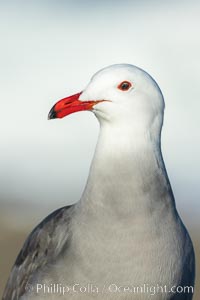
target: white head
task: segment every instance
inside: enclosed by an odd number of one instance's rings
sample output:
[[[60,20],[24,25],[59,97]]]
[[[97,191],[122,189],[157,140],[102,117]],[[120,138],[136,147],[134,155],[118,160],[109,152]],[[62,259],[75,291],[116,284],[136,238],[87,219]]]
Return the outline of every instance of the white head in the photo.
[[[140,130],[145,131],[149,129],[156,131],[159,135],[162,126],[164,106],[164,100],[161,92],[157,84],[150,75],[138,67],[128,64],[116,64],[105,68],[96,73],[87,86],[81,93],[65,98],[56,103],[49,114],[49,118],[61,118],[71,113],[82,110],[89,110],[93,111],[101,123],[109,122],[118,126],[123,126],[127,124]]]
[[[105,68],[96,73],[92,78],[90,82],[78,99],[82,101],[89,100],[108,100],[108,101],[97,103],[92,109],[100,121],[105,120],[112,122],[124,122],[131,121],[138,124],[139,122],[149,126],[158,115],[162,118],[164,107],[164,102],[162,94],[157,84],[149,74],[142,70],[132,65],[126,64],[117,64]]]

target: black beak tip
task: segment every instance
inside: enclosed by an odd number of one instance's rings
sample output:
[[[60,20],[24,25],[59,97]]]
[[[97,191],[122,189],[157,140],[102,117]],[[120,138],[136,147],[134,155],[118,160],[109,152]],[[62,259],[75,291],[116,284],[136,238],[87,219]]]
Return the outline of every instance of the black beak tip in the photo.
[[[56,111],[55,113],[54,107],[55,106],[53,106],[50,111],[48,115],[48,120],[57,118]]]

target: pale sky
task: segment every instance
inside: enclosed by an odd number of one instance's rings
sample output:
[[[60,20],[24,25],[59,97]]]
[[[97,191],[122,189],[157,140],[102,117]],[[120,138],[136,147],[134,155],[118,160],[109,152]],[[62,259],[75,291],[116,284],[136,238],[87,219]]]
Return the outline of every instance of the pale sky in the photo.
[[[93,74],[101,68],[114,63],[128,63],[136,65],[144,69],[152,75],[158,83],[164,95],[166,104],[165,117],[162,140],[164,158],[176,199],[177,205],[180,209],[187,212],[189,217],[198,219],[200,208],[199,202],[200,186],[199,178],[200,162],[200,137],[199,128],[200,100],[200,32],[200,5],[199,1],[116,1],[26,1],[0,1],[0,34],[1,38],[0,75],[1,85],[0,96],[1,106],[0,129],[1,144],[0,159],[0,197],[2,202],[35,202],[50,210],[78,200],[84,187],[98,134],[99,126],[94,116],[88,112],[74,114],[63,120],[47,121],[47,115],[54,102],[61,98],[80,91],[85,87]]]

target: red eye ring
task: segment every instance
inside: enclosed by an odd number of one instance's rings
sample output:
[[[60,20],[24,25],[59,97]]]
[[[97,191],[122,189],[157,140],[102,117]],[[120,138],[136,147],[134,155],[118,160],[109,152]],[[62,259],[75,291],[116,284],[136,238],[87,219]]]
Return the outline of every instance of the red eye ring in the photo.
[[[125,81],[121,82],[118,86],[118,89],[123,90],[121,91],[125,91],[129,90],[132,85],[129,81]]]

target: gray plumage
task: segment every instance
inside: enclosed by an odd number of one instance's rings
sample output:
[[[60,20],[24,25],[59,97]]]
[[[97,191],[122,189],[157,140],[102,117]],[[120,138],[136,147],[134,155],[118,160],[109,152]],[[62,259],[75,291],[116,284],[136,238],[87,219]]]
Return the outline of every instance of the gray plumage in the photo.
[[[62,100],[58,105],[58,115],[63,109],[66,115],[73,111],[82,110],[87,108],[92,110],[100,122],[100,133],[86,188],[80,200],[76,205],[60,209],[45,219],[31,234],[21,251],[14,266],[4,294],[3,300],[56,300],[61,299],[80,300],[89,300],[95,298],[103,300],[191,300],[193,294],[191,289],[194,285],[195,271],[195,261],[193,247],[190,237],[177,211],[172,190],[166,171],[161,151],[161,132],[164,110],[164,100],[161,92],[155,81],[146,72],[132,65],[115,65],[104,69],[97,73],[83,92]],[[41,290],[37,291],[38,283],[43,287],[55,283],[72,288],[76,284],[83,286],[93,282],[99,289],[101,293],[82,293],[72,290],[64,295]],[[160,289],[152,296],[151,292],[135,293],[112,293],[109,288],[112,283],[122,287],[140,287],[146,284],[153,287],[159,286],[168,289],[163,293]],[[172,292],[172,287],[190,287],[189,291],[180,293],[176,290]],[[56,104],[50,112],[49,117],[56,118]],[[28,283],[31,287],[31,291],[24,290]]]
[[[66,250],[70,235],[69,223],[72,216],[74,207],[71,205],[59,209],[55,211],[48,216],[32,231],[27,239],[24,244],[17,258],[13,267],[8,281],[3,295],[3,300],[17,300],[26,293],[30,286],[28,285],[32,278],[39,268],[43,269],[54,262],[61,254],[62,256],[62,251]]]

